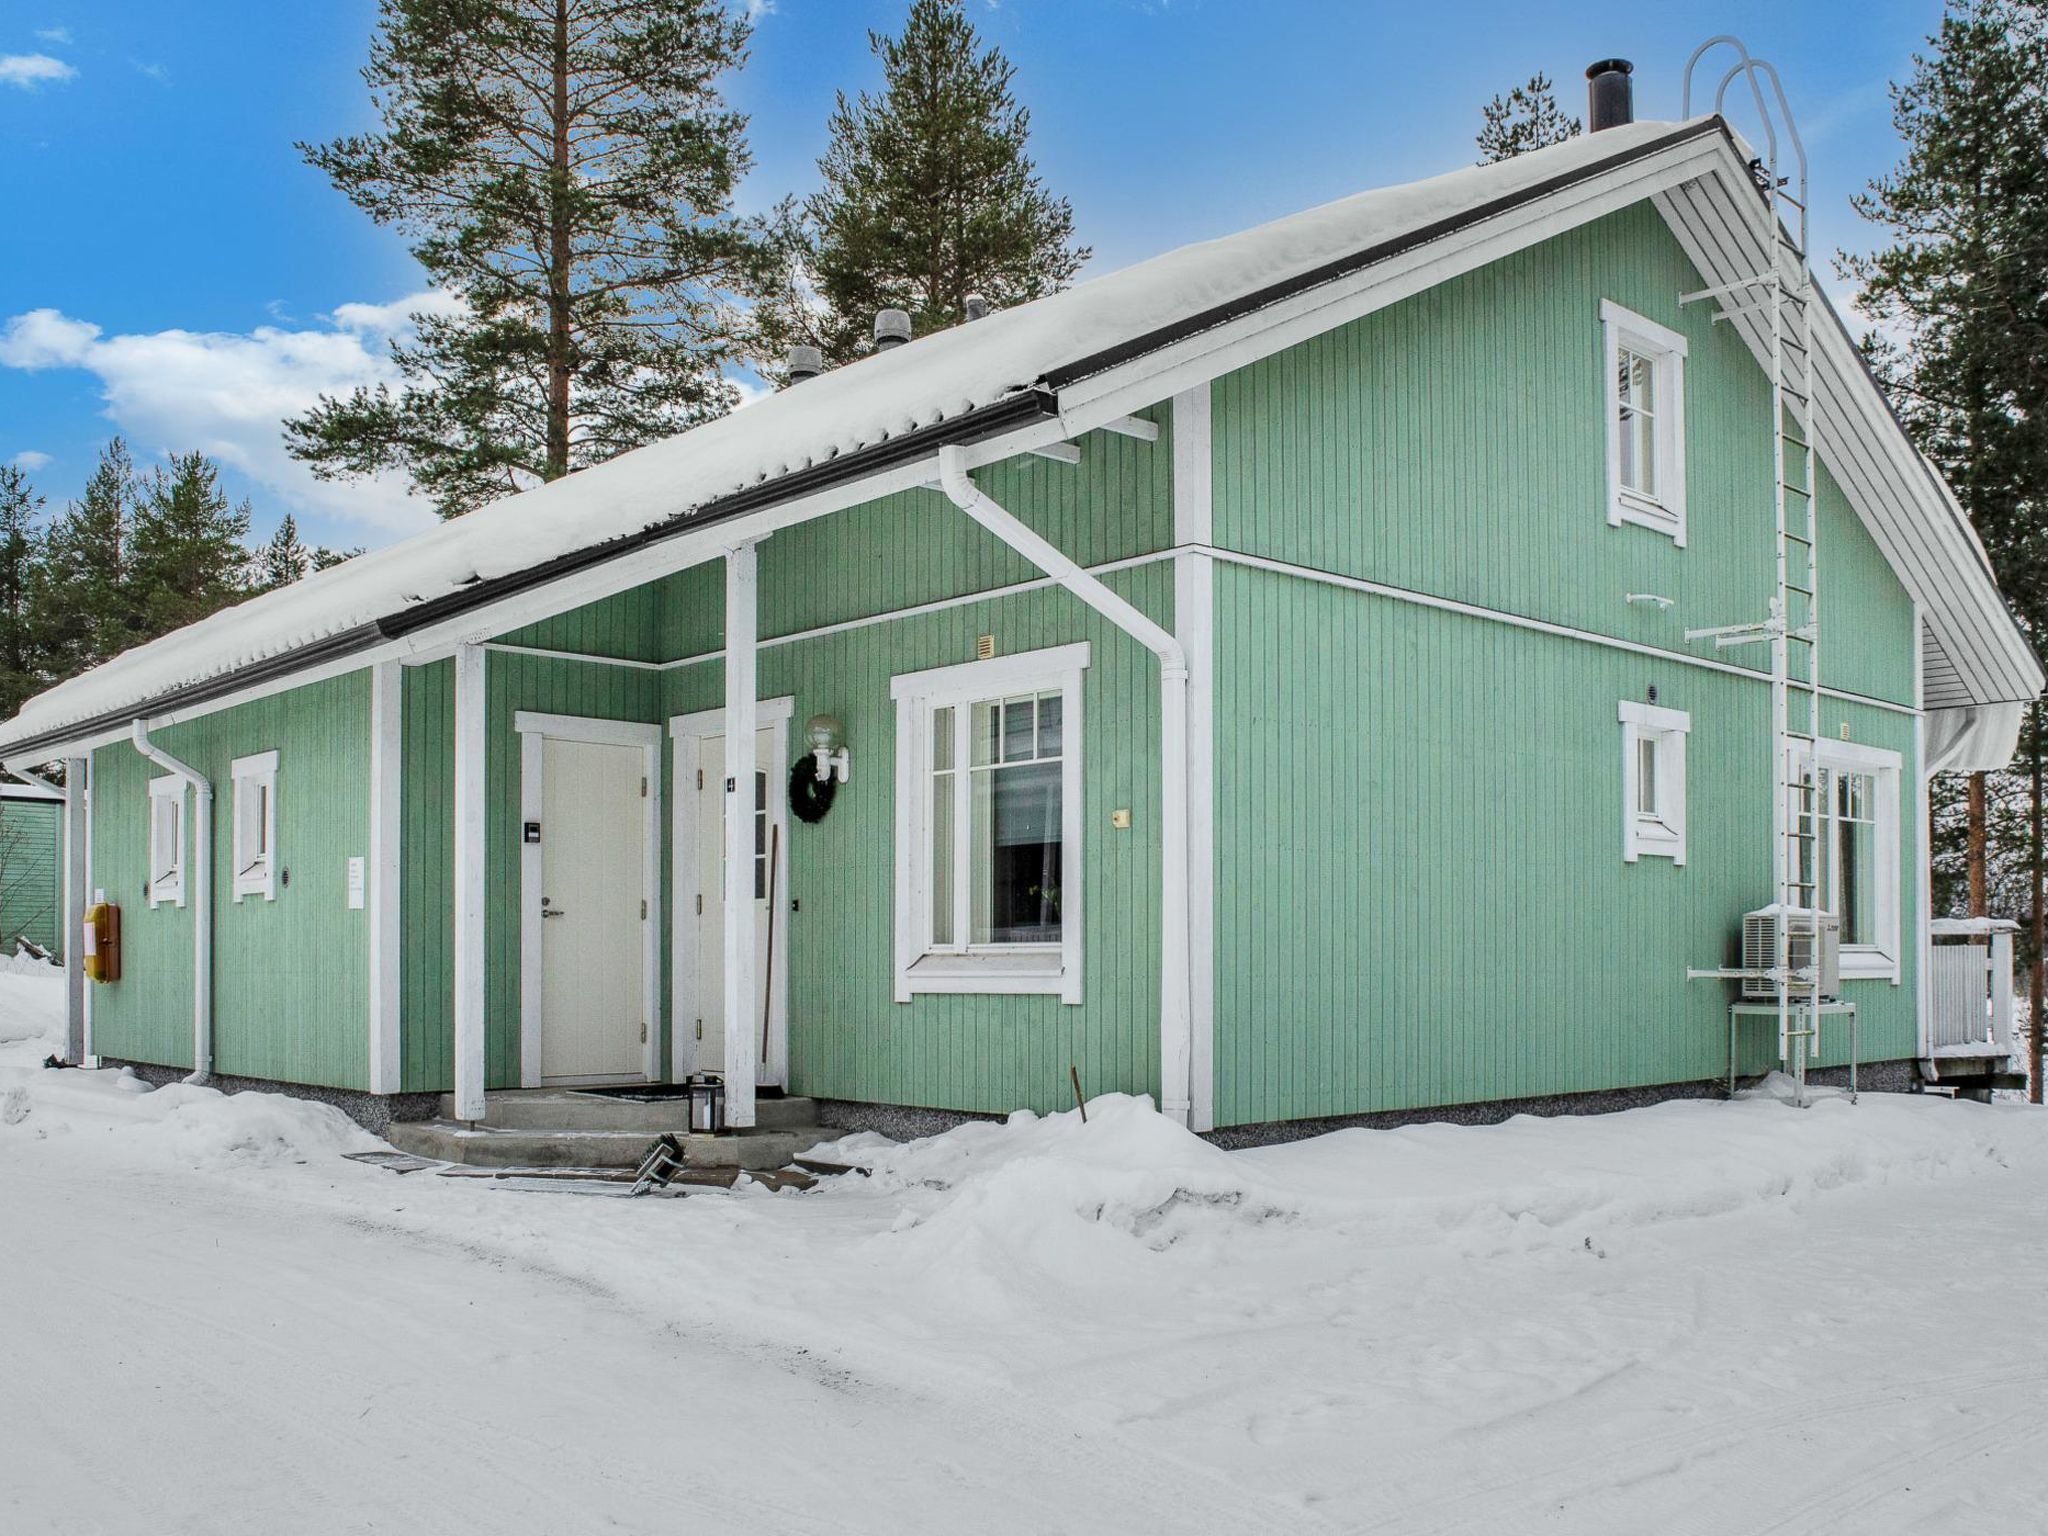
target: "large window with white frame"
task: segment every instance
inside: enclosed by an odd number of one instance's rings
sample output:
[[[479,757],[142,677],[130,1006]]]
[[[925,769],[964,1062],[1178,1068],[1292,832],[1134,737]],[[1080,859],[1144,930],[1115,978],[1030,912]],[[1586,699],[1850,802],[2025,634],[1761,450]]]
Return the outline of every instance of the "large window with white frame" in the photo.
[[[147,894],[150,909],[164,904],[185,905],[187,787],[184,780],[172,774],[150,779],[148,787],[148,844],[149,866]]]
[[[897,1000],[924,992],[1055,993],[1072,1004],[1080,1002],[1081,685],[1090,653],[1085,643],[896,677],[891,684],[897,711]]]
[[[1817,904],[1841,920],[1842,976],[1900,980],[1900,755],[1855,743],[1822,741],[1816,753],[1826,781],[1825,792],[1818,788],[1811,770],[1801,773],[1793,807],[1806,883],[1817,888]]]
[[[1623,701],[1619,706],[1622,740],[1624,859],[1632,863],[1647,857],[1667,858],[1680,865],[1686,862],[1686,788],[1685,747],[1691,724],[1687,713],[1633,701]]]
[[[235,759],[231,766],[232,816],[233,898],[237,903],[251,895],[274,901],[276,889],[276,798],[278,755],[275,750]]]
[[[1664,533],[1682,547],[1686,541],[1684,364],[1688,347],[1684,336],[1606,300],[1600,306],[1604,337],[1607,450],[1608,520],[1611,525],[1632,524]]]

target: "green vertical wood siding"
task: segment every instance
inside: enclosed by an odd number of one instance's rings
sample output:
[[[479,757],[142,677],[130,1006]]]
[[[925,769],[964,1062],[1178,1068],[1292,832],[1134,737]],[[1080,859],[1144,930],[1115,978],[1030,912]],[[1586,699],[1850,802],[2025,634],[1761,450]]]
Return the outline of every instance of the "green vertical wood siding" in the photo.
[[[401,1079],[404,1091],[446,1091],[453,1086],[453,666],[449,660],[403,670],[402,710],[401,869]]]
[[[1741,912],[1771,901],[1769,688],[1763,683],[1260,571],[1224,566],[1219,573],[1216,1111],[1227,1124],[1665,1083],[1715,1076],[1726,1064],[1726,984],[1687,982],[1685,967],[1728,964]],[[1619,703],[1654,688],[1661,706],[1687,711],[1687,862],[1624,861]],[[1854,982],[1866,1059],[1910,1057],[1915,1045],[1911,960],[1901,984]],[[1830,701],[1829,719],[1849,721],[1854,739],[1902,752],[1906,785],[1914,770],[1909,716]],[[1915,861],[1909,816],[1901,829],[1910,928]]]
[[[1158,667],[1150,653],[1062,591],[1040,591],[967,605],[762,650],[759,681],[762,697],[793,696],[796,723],[825,711],[841,718],[853,755],[852,775],[825,821],[813,826],[791,820],[789,893],[799,910],[783,910],[789,959],[791,1083],[795,1092],[966,1110],[1052,1109],[1071,1102],[1068,1064],[1078,1065],[1087,1091],[1156,1092],[1158,1027]],[[888,687],[894,675],[972,660],[981,634],[993,634],[1004,656],[1087,639],[1092,662],[1083,687],[1084,1003],[1070,1006],[1050,996],[920,996],[905,1005],[894,1002],[895,711]],[[667,714],[721,706],[724,669],[715,661],[670,672]],[[1163,562],[1116,574],[1109,583],[1154,618],[1171,623],[1172,576]],[[1111,812],[1130,808],[1132,828],[1113,829]]]
[[[1716,652],[1710,641],[1685,642],[1685,629],[1762,620],[1774,583],[1770,393],[1765,375],[1730,327],[1712,323],[1713,305],[1679,306],[1679,294],[1706,286],[1654,210],[1643,203],[1550,240],[1222,378],[1214,388],[1215,540],[1220,546],[1743,665],[1768,665],[1760,650]],[[1686,336],[1687,547],[1649,529],[1607,526],[1602,301],[1608,298]],[[1843,561],[1844,586],[1824,581],[1825,681],[1907,704],[1914,700],[1909,615],[1896,582],[1830,480],[1824,486],[1822,559]],[[1673,598],[1671,609],[1624,603],[1630,591]]]
[[[60,955],[68,938],[61,921],[63,804],[57,800],[0,798],[0,954],[13,954],[17,941],[23,939]]]
[[[369,854],[368,673],[358,671],[153,732],[155,743],[205,774],[216,787],[213,861],[215,1070],[223,1074],[353,1088],[367,1086],[367,912],[347,905],[347,862]],[[147,901],[147,782],[161,771],[123,743],[93,752],[92,880],[123,913],[123,979],[94,989],[94,1046],[101,1055],[185,1067],[192,1065],[192,907],[149,907]],[[278,882],[276,900],[232,899],[232,759],[275,749],[279,755],[276,797]]]

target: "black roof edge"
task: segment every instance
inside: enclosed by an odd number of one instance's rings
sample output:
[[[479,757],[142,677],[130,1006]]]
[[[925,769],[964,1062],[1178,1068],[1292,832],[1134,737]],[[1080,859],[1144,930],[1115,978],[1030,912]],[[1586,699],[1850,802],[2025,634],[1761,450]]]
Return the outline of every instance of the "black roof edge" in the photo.
[[[3,751],[9,761],[22,761],[38,750],[96,735],[150,715],[206,702],[372,648],[505,598],[628,555],[697,529],[815,493],[912,461],[947,444],[972,444],[1057,415],[1057,398],[1043,389],[1024,389],[949,421],[938,422],[730,494],[627,535],[501,577],[490,579],[225,673],[152,696],[137,703],[8,744]]]
[[[1235,320],[1293,296],[1347,276],[1445,236],[1696,137],[1718,132],[1734,147],[1736,142],[1727,122],[1718,116],[1681,126],[1656,139],[1609,156],[1367,248],[1349,254],[1086,357],[1048,374],[1043,382],[1056,391],[1072,383]]]

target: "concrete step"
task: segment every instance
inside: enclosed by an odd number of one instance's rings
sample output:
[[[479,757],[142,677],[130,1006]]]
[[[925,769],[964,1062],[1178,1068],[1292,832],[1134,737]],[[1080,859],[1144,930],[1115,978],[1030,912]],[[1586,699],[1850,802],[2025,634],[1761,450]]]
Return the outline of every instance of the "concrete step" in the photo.
[[[689,1115],[688,1099],[681,1096],[635,1101],[566,1088],[497,1090],[487,1094],[483,1125],[505,1129],[547,1131],[622,1131],[649,1137],[665,1132],[687,1132]],[[804,1097],[760,1098],[756,1101],[756,1129],[779,1130],[799,1128],[816,1124],[815,1101]],[[443,1119],[454,1120],[453,1095],[442,1095],[439,1108]]]
[[[398,1150],[434,1160],[484,1167],[581,1168],[636,1168],[655,1134],[631,1130],[549,1130],[468,1125],[446,1119],[393,1123],[385,1137]],[[781,1169],[809,1148],[840,1133],[813,1127],[758,1129],[715,1136],[683,1133],[678,1136],[689,1168]]]

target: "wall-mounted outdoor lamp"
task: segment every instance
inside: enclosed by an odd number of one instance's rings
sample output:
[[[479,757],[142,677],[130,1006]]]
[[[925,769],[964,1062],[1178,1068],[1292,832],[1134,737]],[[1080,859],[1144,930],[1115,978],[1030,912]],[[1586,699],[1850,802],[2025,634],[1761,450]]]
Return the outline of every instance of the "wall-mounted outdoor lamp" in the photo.
[[[812,717],[807,724],[807,735],[815,765],[816,776],[820,783],[835,778],[840,784],[848,781],[850,769],[850,753],[842,741],[841,721],[830,714],[821,714]]]

